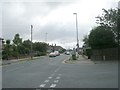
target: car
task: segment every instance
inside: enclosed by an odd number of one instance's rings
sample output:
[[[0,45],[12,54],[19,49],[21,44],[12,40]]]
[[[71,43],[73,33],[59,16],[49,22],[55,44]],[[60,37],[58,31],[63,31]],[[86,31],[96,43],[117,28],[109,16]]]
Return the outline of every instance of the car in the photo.
[[[67,50],[66,55],[70,55],[70,51],[69,53]]]
[[[56,56],[55,52],[51,52],[49,55],[49,57],[56,57]]]
[[[55,55],[58,56],[60,55],[59,51],[54,51]]]

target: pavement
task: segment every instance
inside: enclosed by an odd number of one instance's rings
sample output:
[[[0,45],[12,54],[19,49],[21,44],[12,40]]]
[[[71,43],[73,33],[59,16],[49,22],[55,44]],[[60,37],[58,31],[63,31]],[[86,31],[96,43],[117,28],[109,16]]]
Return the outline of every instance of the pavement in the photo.
[[[75,60],[69,59],[64,61],[65,63],[74,64],[95,64],[93,60],[92,62],[91,59],[88,59],[87,56],[85,56],[79,55],[79,59],[78,57],[77,60]]]
[[[45,56],[40,56],[42,57],[33,57],[33,59],[29,58],[18,59],[8,60],[2,60],[2,63],[1,61],[0,66],[2,66],[15,63],[23,61],[32,60],[33,60],[44,57]]]
[[[64,54],[59,56],[51,58],[47,56],[42,58],[39,58],[35,60],[28,60],[24,62],[20,62],[12,64],[2,67],[2,87],[5,88],[117,88],[118,86],[118,63],[114,62],[110,63],[105,63],[95,64],[92,62],[82,57],[79,58],[79,60],[72,64],[70,63],[63,63],[71,56],[67,55],[64,55]]]

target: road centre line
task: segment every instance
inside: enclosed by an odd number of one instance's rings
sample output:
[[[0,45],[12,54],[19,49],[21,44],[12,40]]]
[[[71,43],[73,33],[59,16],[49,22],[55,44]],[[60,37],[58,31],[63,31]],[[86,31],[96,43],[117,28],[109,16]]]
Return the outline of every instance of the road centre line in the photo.
[[[48,80],[43,81],[46,83],[50,81]]]
[[[45,87],[46,84],[41,84],[40,87]]]
[[[56,76],[56,79],[60,79],[59,75],[57,78]]]
[[[50,79],[52,79],[52,77],[47,77]]]
[[[51,88],[56,87],[56,84],[51,84],[50,88],[51,86]]]
[[[57,72],[60,68],[61,67],[57,68],[54,72]]]
[[[60,81],[58,80],[54,80],[54,83],[58,83]]]

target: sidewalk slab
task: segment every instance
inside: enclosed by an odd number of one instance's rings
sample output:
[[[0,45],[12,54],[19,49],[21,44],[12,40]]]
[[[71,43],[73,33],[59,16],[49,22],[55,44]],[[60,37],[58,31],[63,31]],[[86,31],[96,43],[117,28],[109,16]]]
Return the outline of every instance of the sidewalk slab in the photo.
[[[1,63],[2,67],[4,65],[6,65],[19,62],[22,61],[34,60],[34,59],[41,58],[39,57],[33,57],[33,59],[30,58],[16,59],[10,60],[2,60],[2,65]]]

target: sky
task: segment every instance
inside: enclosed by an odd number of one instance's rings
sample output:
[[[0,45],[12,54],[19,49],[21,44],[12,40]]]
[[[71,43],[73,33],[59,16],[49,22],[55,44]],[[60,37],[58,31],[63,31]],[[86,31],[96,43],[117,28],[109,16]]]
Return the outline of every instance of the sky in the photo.
[[[84,36],[89,34],[90,30],[97,25],[96,22],[96,18],[97,16],[102,14],[102,9],[105,8],[105,9],[116,8],[118,7],[118,1],[120,0],[10,0],[12,1],[7,0],[3,0],[1,4],[0,2],[0,11],[2,11],[0,15],[1,20],[0,26],[2,26],[2,30],[0,35],[6,40],[7,39],[13,40],[15,34],[19,33],[21,38],[24,40],[30,39],[30,34],[31,32],[30,25],[33,25],[33,41],[44,42],[46,42],[50,44],[50,45],[53,44],[59,45],[65,48],[72,48],[76,47],[76,40],[77,42],[76,35],[76,16],[72,13],[77,13],[78,29],[78,34],[79,44],[81,48],[83,44],[82,40]]]

